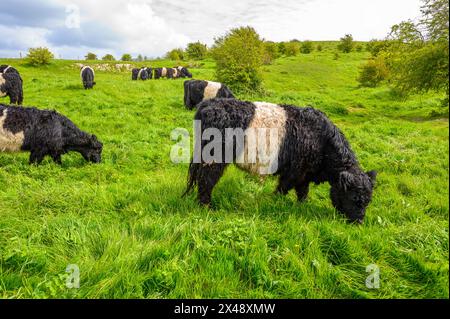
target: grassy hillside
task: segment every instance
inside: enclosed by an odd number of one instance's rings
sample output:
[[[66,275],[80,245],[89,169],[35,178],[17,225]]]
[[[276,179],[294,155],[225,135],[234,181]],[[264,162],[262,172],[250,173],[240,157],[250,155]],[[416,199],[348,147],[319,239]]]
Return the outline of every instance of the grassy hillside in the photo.
[[[264,182],[231,166],[213,193],[214,211],[199,207],[194,196],[179,198],[185,187],[188,164],[172,164],[169,155],[172,144],[170,133],[176,126],[192,130],[192,112],[183,109],[183,80],[167,80],[132,82],[130,74],[97,72],[95,90],[83,91],[75,61],[57,61],[48,67],[32,68],[17,60],[0,60],[18,67],[24,79],[25,105],[54,109],[68,116],[81,128],[97,135],[104,143],[103,163],[97,165],[85,163],[80,154],[64,155],[62,167],[46,159],[40,167],[28,166],[28,154],[0,154],[0,298],[218,298],[449,298],[449,172],[448,168],[449,142],[448,120],[432,116],[439,107],[439,96],[429,95],[400,99],[387,88],[360,89],[356,81],[358,67],[366,57],[365,53],[343,54],[335,61],[333,52],[325,52],[280,59],[263,69],[266,96],[244,96],[240,98],[298,105],[312,105],[324,111],[346,134],[364,169],[378,170],[378,184],[364,224],[360,227],[348,225],[330,204],[328,185],[313,186],[307,203],[298,204],[294,192],[285,197],[272,195],[277,181],[270,177]],[[67,264],[79,265],[81,278],[80,289],[65,288]],[[366,265],[379,265],[381,280],[379,289],[366,289]],[[192,70],[195,78],[214,79],[214,64],[205,60],[200,68]],[[146,64],[172,66],[174,62],[158,61]]]

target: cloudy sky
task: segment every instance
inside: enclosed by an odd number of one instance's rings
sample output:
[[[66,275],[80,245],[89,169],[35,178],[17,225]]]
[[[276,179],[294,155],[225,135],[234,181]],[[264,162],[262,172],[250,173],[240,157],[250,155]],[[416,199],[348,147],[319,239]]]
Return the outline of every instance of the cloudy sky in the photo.
[[[109,52],[117,57],[126,52],[135,56],[139,53],[152,57],[161,56],[173,47],[183,47],[189,42],[198,40],[210,45],[214,42],[214,38],[223,34],[232,27],[249,25],[254,27],[265,40],[281,41],[293,39],[306,40],[333,40],[338,39],[345,34],[350,33],[358,40],[367,40],[384,37],[392,25],[401,21],[419,17],[421,0],[240,0],[52,0],[0,0],[0,57],[18,57],[21,52],[24,56],[29,47],[45,46],[50,48],[58,58],[82,58],[89,50],[101,56]]]

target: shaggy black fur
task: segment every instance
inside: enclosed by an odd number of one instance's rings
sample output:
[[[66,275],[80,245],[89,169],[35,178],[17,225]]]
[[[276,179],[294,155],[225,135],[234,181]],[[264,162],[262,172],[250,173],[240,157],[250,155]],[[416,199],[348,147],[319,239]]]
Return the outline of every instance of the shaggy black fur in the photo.
[[[0,73],[0,95],[1,96],[5,94],[5,96],[9,96],[10,100],[10,104],[16,104],[21,105],[23,102],[23,82],[19,74],[15,72],[8,72],[6,73]]]
[[[20,76],[20,72],[19,74],[18,70],[11,66],[7,65],[0,65],[0,73],[15,73]]]
[[[136,68],[132,69],[132,80],[138,80],[138,75],[139,76],[139,79],[144,81],[148,79],[149,78],[148,68],[144,67],[142,68]],[[139,75],[139,71],[140,73],[140,77]],[[151,76],[151,72],[150,74]],[[151,77],[150,75],[150,79]]]
[[[152,79],[153,75],[153,71],[151,67],[147,67],[145,68],[147,72],[148,79]]]
[[[330,194],[334,207],[346,216],[350,222],[362,223],[365,215],[365,211],[371,199],[377,173],[373,171],[366,173],[362,171],[350,146],[341,131],[321,112],[312,108],[303,108],[287,105],[281,105],[287,114],[286,131],[286,136],[279,153],[278,164],[278,171],[274,174],[279,176],[279,184],[276,191],[282,194],[287,194],[290,190],[295,189],[300,202],[307,198],[310,183],[320,184],[328,181],[331,186]],[[250,102],[245,102],[232,99],[211,99],[199,104],[194,118],[201,121],[203,131],[208,128],[217,128],[222,132],[223,140],[223,157],[226,149],[232,147],[235,160],[240,150],[236,150],[236,145],[225,145],[225,128],[241,128],[245,130],[251,121],[255,112],[255,105]],[[227,164],[211,163],[196,163],[192,161],[190,165],[188,183],[185,195],[192,191],[198,185],[198,199],[200,203],[208,205],[211,203],[211,194],[214,187],[221,177]],[[206,144],[210,141],[202,141],[201,150]]]
[[[92,89],[93,87],[96,83],[94,80],[94,73],[92,69],[88,67],[83,70],[81,75],[83,84],[85,89]]]
[[[61,155],[71,151],[75,151],[81,153],[85,160],[97,163],[101,162],[101,155],[103,146],[96,136],[82,131],[72,122],[66,117],[54,111],[46,110],[39,110],[33,107],[13,107],[0,104],[0,116],[3,116],[6,109],[7,113],[3,128],[15,134],[22,131],[25,136],[21,150],[31,152],[29,160],[30,164],[36,163],[37,164],[41,163],[45,156],[49,155],[57,163],[61,164]]]
[[[186,107],[191,110],[199,103],[203,101],[205,88],[207,87],[208,83],[207,81],[199,80],[188,80],[184,82],[184,103]],[[230,89],[225,85],[221,83],[221,87],[218,91],[216,97],[219,98],[234,98],[234,96]]]

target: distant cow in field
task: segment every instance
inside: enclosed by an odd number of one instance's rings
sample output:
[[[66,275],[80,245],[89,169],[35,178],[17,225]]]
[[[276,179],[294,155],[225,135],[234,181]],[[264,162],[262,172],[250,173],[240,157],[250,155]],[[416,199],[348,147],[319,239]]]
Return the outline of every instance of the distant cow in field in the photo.
[[[5,152],[12,152],[27,151],[31,152],[29,160],[30,164],[40,164],[45,156],[49,155],[56,163],[61,164],[61,155],[71,151],[75,151],[81,153],[85,160],[96,163],[100,163],[103,145],[95,136],[82,131],[72,122],[66,117],[54,111],[44,110],[39,110],[33,107],[14,107],[0,104],[0,151]]]
[[[192,75],[187,68],[182,66],[179,66],[175,68],[179,71],[180,76],[179,74],[179,76],[183,78],[192,78]]]
[[[201,204],[210,205],[212,190],[220,179],[229,163],[235,163],[238,167],[255,174],[270,174],[279,176],[277,192],[286,195],[290,190],[295,189],[299,201],[303,201],[307,198],[310,183],[320,184],[327,181],[331,186],[330,194],[332,203],[337,210],[346,216],[349,222],[363,223],[366,209],[371,200],[376,178],[376,171],[364,172],[360,167],[352,149],[342,132],[321,112],[312,108],[303,108],[287,105],[280,105],[261,102],[245,102],[232,99],[213,99],[199,103],[195,118],[202,124],[198,135],[203,137],[206,130],[220,132],[218,141],[210,141],[212,133],[202,138],[200,145],[196,142],[194,156],[190,165],[186,195],[198,185],[198,199]],[[240,132],[244,137],[240,141],[232,135]],[[266,135],[270,133],[271,139]]]
[[[95,73],[92,67],[88,66],[85,66],[81,67],[80,75],[85,89],[92,89],[96,82],[94,81]]]
[[[180,71],[176,68],[167,68],[167,78],[170,79],[176,79],[181,77],[181,75]]]
[[[19,74],[14,72],[8,72],[6,73],[0,73],[0,97],[9,96],[10,100],[10,104],[16,104],[21,105],[23,101],[23,83],[21,78]]]
[[[215,98],[234,98],[234,96],[230,89],[225,85],[221,83],[208,81],[198,80],[188,80],[184,82],[184,102],[185,106],[189,109],[193,109],[196,105],[205,100]]]
[[[167,76],[167,71],[168,69],[164,67],[162,68],[155,68],[154,71],[154,79],[158,79],[163,78]]]
[[[149,78],[147,68],[143,67],[144,68],[136,68],[132,69],[132,80],[142,80],[144,81],[148,79]]]
[[[147,71],[148,79],[152,79],[153,75],[153,69],[150,67],[146,67],[145,70]]]

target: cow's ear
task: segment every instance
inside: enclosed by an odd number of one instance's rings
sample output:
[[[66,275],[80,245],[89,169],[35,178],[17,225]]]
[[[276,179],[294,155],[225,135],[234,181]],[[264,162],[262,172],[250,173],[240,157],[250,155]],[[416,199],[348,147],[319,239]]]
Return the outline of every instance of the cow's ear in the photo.
[[[377,174],[377,172],[373,170],[368,172],[367,173],[367,174],[371,182],[372,186],[375,186],[376,182]]]
[[[347,190],[354,181],[354,175],[351,173],[347,171],[344,171],[340,173],[339,178],[339,185],[345,190],[343,191],[347,191]]]

